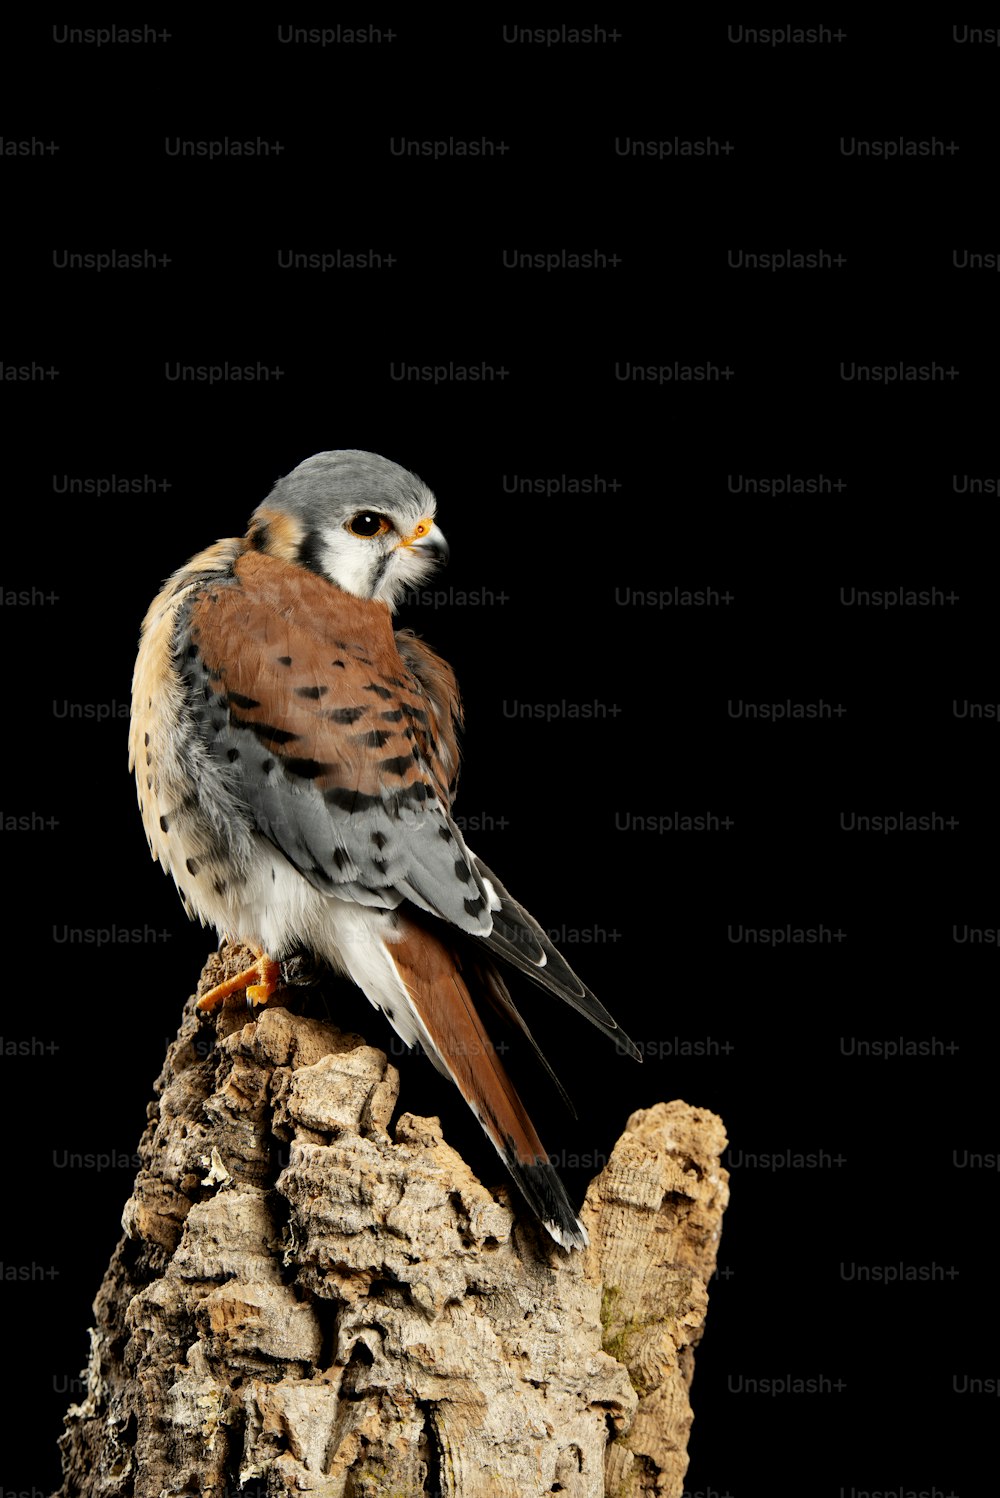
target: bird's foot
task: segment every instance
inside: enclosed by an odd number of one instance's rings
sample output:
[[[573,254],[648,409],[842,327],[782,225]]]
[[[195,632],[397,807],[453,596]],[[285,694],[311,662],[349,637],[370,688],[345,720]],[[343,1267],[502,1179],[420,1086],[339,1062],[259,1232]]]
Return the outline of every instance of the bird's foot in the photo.
[[[215,1009],[234,993],[245,991],[247,1004],[251,1007],[265,1004],[281,984],[281,965],[260,951],[253,965],[236,975],[216,985],[199,999],[196,1006],[198,1010],[209,1012]]]

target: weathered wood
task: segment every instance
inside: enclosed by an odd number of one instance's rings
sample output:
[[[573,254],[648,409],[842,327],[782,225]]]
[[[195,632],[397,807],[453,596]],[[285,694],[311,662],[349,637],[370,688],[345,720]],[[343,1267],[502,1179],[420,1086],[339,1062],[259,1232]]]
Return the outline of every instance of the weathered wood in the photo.
[[[680,1495],[686,1464],[692,1349],[701,1336],[728,1183],[718,1160],[726,1140],[717,1117],[677,1101],[634,1113],[606,1168],[591,1184],[582,1214],[592,1240],[586,1253],[559,1251],[503,1188],[487,1190],[443,1139],[439,1122],[404,1113],[389,1132],[399,1077],[382,1052],[297,1009],[316,1007],[295,990],[251,1020],[240,1009],[206,1018],[189,1002],[157,1086],[141,1148],[143,1163],[123,1215],[124,1231],[96,1300],[87,1396],[66,1415],[63,1498],[160,1498],[160,1494],[313,1494],[328,1498],[390,1498],[394,1495],[518,1498],[554,1492],[584,1498],[650,1493]],[[239,967],[246,953],[226,948],[205,966],[199,993]]]

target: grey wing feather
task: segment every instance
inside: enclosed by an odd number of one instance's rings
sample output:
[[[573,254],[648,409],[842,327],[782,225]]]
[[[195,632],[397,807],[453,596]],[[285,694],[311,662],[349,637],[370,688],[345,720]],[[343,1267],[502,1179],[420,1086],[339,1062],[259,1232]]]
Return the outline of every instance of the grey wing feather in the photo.
[[[515,900],[487,866],[473,855],[478,874],[493,888],[500,908],[493,907],[493,930],[482,938],[488,947],[523,972],[538,985],[564,1000],[616,1042],[616,1048],[641,1061],[641,1053],[597,998],[578,977],[553,944],[537,921]]]

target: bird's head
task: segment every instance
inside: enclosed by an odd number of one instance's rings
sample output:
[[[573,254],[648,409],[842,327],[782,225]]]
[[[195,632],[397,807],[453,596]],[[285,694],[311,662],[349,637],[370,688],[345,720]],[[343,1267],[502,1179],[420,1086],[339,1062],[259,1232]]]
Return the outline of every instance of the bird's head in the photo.
[[[277,482],[268,497],[253,513],[247,537],[254,548],[306,567],[355,596],[386,602],[391,611],[408,587],[419,585],[448,555],[447,543],[435,522],[436,497],[417,476],[385,458],[366,451],[347,449],[322,452],[310,457]]]

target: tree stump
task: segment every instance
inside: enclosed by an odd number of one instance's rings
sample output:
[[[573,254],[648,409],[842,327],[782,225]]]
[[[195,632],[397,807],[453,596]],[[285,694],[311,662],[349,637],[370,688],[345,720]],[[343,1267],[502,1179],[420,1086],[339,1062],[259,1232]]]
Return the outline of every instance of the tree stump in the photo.
[[[123,1214],[123,1233],[97,1297],[86,1396],[66,1417],[61,1498],[158,1498],[162,1495],[316,1495],[320,1498],[527,1498],[557,1492],[572,1498],[682,1493],[694,1346],[701,1337],[728,1186],[719,1158],[727,1140],[717,1116],[677,1101],[634,1112],[605,1169],[591,1183],[581,1215],[592,1239],[587,1251],[562,1252],[504,1187],[487,1190],[443,1139],[439,1121],[403,1113],[390,1133],[399,1075],[380,1050],[296,1009],[310,1006],[297,990],[285,990],[288,1006],[200,1015],[191,997],[160,1076],[141,1147],[143,1165]],[[246,964],[245,949],[226,946],[205,965],[198,993]]]

